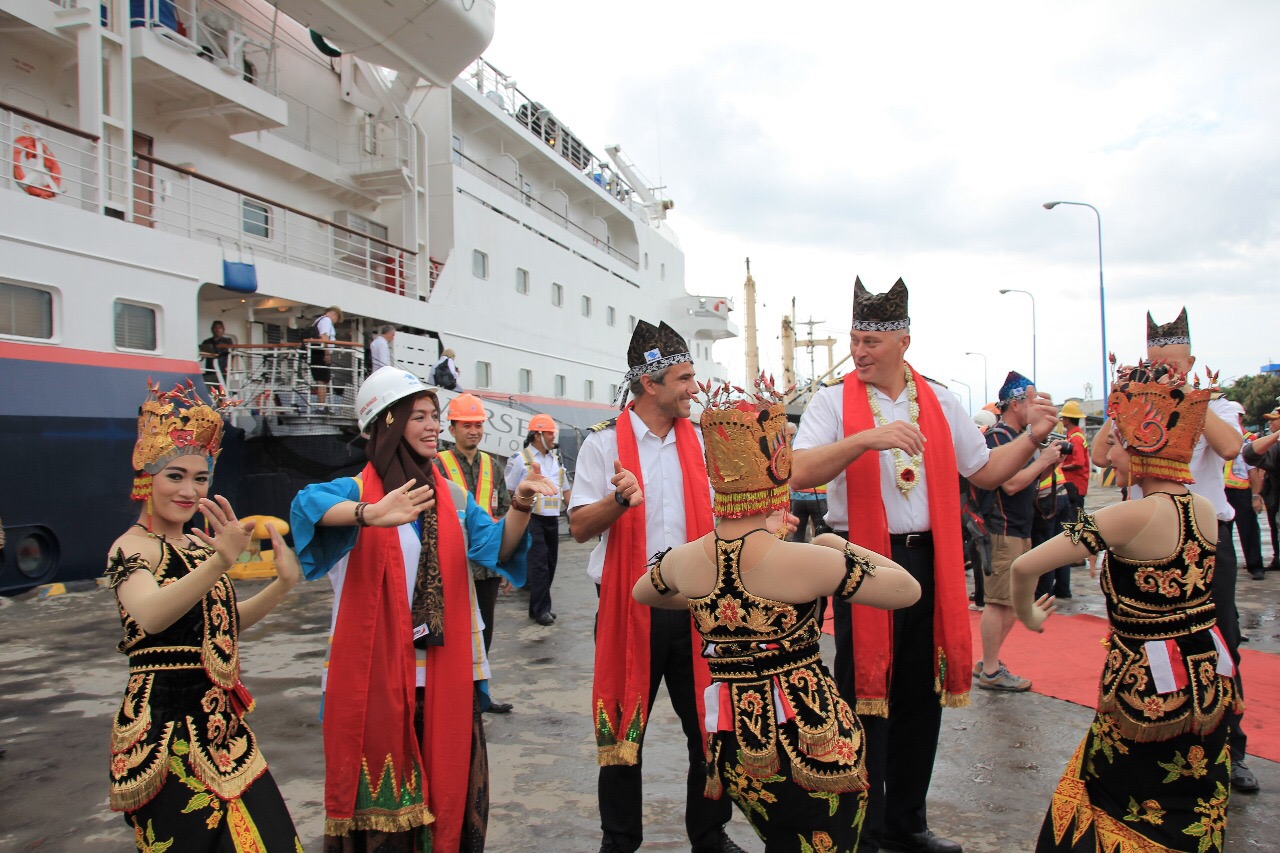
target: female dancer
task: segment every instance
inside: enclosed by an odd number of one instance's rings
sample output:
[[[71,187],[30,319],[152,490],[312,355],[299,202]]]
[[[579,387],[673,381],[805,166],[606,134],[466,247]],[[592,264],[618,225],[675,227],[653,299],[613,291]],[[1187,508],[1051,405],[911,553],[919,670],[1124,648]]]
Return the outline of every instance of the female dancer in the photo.
[[[368,463],[359,476],[306,487],[294,500],[291,515],[295,539],[307,579],[328,575],[335,588],[333,634],[326,676],[323,723],[326,766],[325,852],[397,853],[430,849],[440,853],[483,851],[488,811],[488,770],[479,695],[488,676],[478,608],[467,558],[500,572],[518,586],[523,584],[529,538],[524,534],[536,494],[556,494],[556,487],[535,469],[513,490],[511,511],[497,522],[466,492],[434,469],[441,413],[436,393],[403,368],[383,367],[371,374],[356,394],[360,428],[369,433]]]
[[[766,845],[766,850],[852,853],[857,845],[868,798],[862,727],[821,662],[816,600],[832,594],[856,603],[886,609],[908,606],[920,598],[919,584],[895,562],[827,533],[814,538],[814,544],[783,542],[766,532],[766,516],[789,505],[790,454],[783,406],[758,395],[754,401],[729,402],[723,392],[714,397],[700,417],[718,530],[654,558],[649,573],[637,580],[633,595],[649,606],[691,610],[709,667],[711,684],[704,692],[709,739],[707,796],[718,798],[725,789]]]
[[[1096,717],[1059,782],[1040,834],[1037,851],[1169,850],[1202,851],[1223,849],[1230,774],[1224,713],[1237,703],[1232,661],[1216,625],[1210,591],[1218,527],[1212,503],[1189,492],[1184,484],[1192,481],[1187,464],[1202,430],[1210,392],[1187,388],[1186,377],[1159,363],[1119,370],[1119,379],[1107,402],[1115,427],[1107,457],[1120,475],[1141,486],[1143,497],[1080,516],[1065,532],[1014,561],[1013,598],[1018,618],[1038,632],[1055,607],[1050,595],[1032,602],[1037,576],[1105,550],[1101,585],[1107,600],[1110,629]]]
[[[298,561],[270,524],[278,578],[253,597],[240,602],[226,572],[250,543],[249,534],[224,497],[207,498],[224,425],[217,411],[198,400],[189,384],[164,393],[154,386],[141,409],[133,458],[135,473],[133,499],[147,502],[138,522],[112,544],[106,573],[116,598],[125,634],[117,650],[129,656],[129,682],[111,731],[110,804],[133,826],[139,851],[301,851],[294,826],[253,734],[244,719],[254,702],[240,680],[238,633],[261,619],[282,600],[300,577]],[[198,508],[204,513],[209,531],[183,532]]]

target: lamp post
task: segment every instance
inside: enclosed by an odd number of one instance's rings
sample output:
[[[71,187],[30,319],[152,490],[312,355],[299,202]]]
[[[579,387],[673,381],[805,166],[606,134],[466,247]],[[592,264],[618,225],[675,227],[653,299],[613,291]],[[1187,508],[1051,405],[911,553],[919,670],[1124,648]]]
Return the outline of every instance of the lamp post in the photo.
[[[1032,367],[1033,375],[1033,381],[1039,382],[1038,376],[1037,357],[1036,330],[1036,315],[1034,295],[1028,290],[1009,288],[1004,288],[999,291],[1000,294],[1015,293],[1021,293],[1027,295],[1031,301],[1032,325],[1033,351],[1033,363]]]
[[[984,405],[990,402],[988,387],[988,371],[987,358],[985,354],[980,352],[966,352],[965,356],[978,356],[982,358],[984,363],[983,372],[983,398]]]
[[[1099,271],[1099,289],[1101,332],[1101,348],[1103,375],[1103,383],[1100,389],[1100,397],[1105,398],[1109,388],[1108,352],[1106,332],[1105,294],[1103,274],[1101,218],[1100,213],[1093,205],[1087,203],[1072,201],[1051,201],[1043,204],[1044,209],[1051,210],[1059,204],[1087,207],[1094,212],[1097,222],[1098,259]],[[1102,406],[1105,415],[1105,401]]]
[[[959,384],[965,387],[968,393],[968,411],[971,418],[973,414],[972,403],[972,389],[968,384],[956,379],[949,380],[955,384]]]

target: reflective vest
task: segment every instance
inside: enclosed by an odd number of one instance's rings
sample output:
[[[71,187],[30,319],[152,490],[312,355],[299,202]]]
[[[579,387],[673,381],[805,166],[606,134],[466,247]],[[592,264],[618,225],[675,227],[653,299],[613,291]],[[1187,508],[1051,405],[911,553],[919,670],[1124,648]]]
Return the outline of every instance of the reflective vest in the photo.
[[[562,498],[566,485],[566,475],[564,466],[560,465],[558,471],[557,493],[553,496],[539,494],[535,496],[532,511],[539,515],[546,515],[553,511],[558,515],[562,506]],[[532,471],[534,463],[531,449],[527,446],[520,451],[525,467],[526,473]]]
[[[1038,489],[1040,496],[1047,496],[1053,488],[1055,483],[1060,486],[1066,482],[1065,473],[1061,468],[1061,461],[1056,466],[1048,471],[1039,482]]]
[[[479,506],[486,509],[490,515],[496,519],[497,507],[497,492],[494,487],[493,468],[489,455],[478,450],[479,467],[474,498]],[[463,489],[470,491],[463,472],[454,451],[444,450],[438,453],[438,458],[448,478]]]
[[[1236,477],[1233,470],[1237,460],[1230,460],[1225,462],[1224,467],[1224,487],[1230,489],[1245,489],[1250,487],[1247,470],[1243,478]],[[1256,435],[1247,431],[1244,435],[1244,441],[1249,442],[1255,439]]]

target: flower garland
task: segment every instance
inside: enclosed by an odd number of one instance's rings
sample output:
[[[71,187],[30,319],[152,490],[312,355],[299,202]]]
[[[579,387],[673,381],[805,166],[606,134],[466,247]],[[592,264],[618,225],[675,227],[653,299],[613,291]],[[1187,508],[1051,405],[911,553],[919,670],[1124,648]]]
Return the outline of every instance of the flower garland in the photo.
[[[905,498],[919,482],[919,473],[923,465],[922,455],[907,456],[902,449],[892,448],[895,471],[895,485]],[[909,405],[909,422],[914,426],[918,426],[919,415],[920,411],[917,396],[917,389],[911,369],[904,365],[907,393]],[[876,398],[874,387],[868,383],[866,388],[869,404],[877,425],[884,426],[890,422],[885,418]]]

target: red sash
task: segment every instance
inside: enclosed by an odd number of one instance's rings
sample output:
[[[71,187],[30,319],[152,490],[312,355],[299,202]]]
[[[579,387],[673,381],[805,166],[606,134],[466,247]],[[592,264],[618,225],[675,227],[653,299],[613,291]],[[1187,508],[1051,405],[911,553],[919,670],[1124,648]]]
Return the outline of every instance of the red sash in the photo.
[[[650,554],[646,544],[645,509],[643,504],[625,512],[610,528],[600,591],[592,702],[600,765],[636,764],[647,717],[650,664],[650,609],[634,600],[631,590],[644,571]],[[676,444],[683,476],[686,535],[690,541],[713,530],[711,503],[705,461],[694,427],[685,417],[674,421]],[[630,405],[616,420],[618,459],[624,468],[637,474],[641,471],[637,444],[630,420]],[[691,646],[700,727],[704,716],[704,690],[710,683],[709,667],[701,654],[700,635],[694,627]]]
[[[326,768],[326,835],[341,835],[353,830],[404,831],[433,822],[433,841],[438,849],[457,849],[466,805],[467,771],[470,766],[472,682],[470,636],[471,606],[464,540],[446,478],[432,469],[439,522],[438,544],[445,603],[445,635],[453,640],[427,650],[423,732],[413,731],[416,659],[412,643],[404,560],[397,528],[363,528],[350,555],[333,640],[325,700],[324,733]],[[384,494],[383,484],[371,464],[362,471],[363,500],[376,503]]]
[[[934,549],[935,596],[933,614],[934,640],[934,688],[943,707],[966,707],[971,683],[971,637],[967,614],[957,463],[950,428],[937,398],[929,383],[913,368],[919,409],[918,425],[927,439],[923,456]],[[893,612],[852,604],[856,713],[887,717],[889,680],[892,669]],[[879,452],[865,452],[845,470],[850,541],[887,556],[892,553],[881,485]],[[867,385],[850,372],[843,380],[843,421],[845,436],[877,427],[867,396]]]

